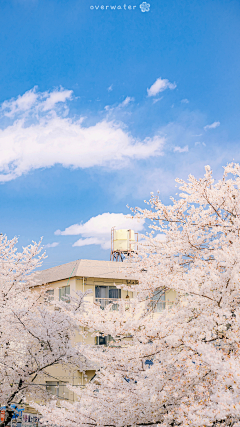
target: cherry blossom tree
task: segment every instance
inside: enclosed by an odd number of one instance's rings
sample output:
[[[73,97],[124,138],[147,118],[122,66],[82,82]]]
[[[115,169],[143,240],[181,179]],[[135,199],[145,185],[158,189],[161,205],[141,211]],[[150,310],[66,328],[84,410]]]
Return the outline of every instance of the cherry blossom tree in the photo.
[[[101,332],[116,339],[106,348],[83,345],[83,355],[98,364],[99,369],[94,380],[82,391],[78,390],[79,401],[73,404],[64,401],[59,408],[55,401],[46,407],[38,407],[49,423],[66,427],[95,426],[146,426],[157,425],[165,427],[176,426],[235,426],[240,427],[240,231],[240,164],[230,164],[224,168],[223,177],[215,183],[209,165],[203,178],[197,179],[191,174],[187,182],[176,179],[180,192],[167,206],[153,193],[146,209],[135,208],[133,212],[134,216],[149,222],[150,231],[143,238],[137,254],[129,264],[129,271],[134,271],[139,283],[130,289],[137,292],[136,298],[129,303],[123,302],[119,305],[119,311],[113,310],[110,306],[101,313],[98,307],[91,307],[87,314],[80,313],[75,315],[69,310],[69,315],[77,322],[85,324],[93,334]],[[159,297],[171,290],[175,291],[176,301],[158,314],[154,308]]]
[[[34,242],[19,253],[16,248],[17,239],[8,240],[6,236],[0,235],[0,242],[0,405],[5,408],[5,421],[0,423],[1,427],[8,425],[14,413],[13,405],[20,404],[30,399],[46,401],[51,397],[43,385],[49,374],[49,368],[60,363],[68,369],[84,369],[84,363],[83,359],[72,345],[74,328],[70,318],[65,316],[63,312],[51,309],[45,304],[43,292],[35,292],[34,287],[38,283],[35,269],[40,266],[45,254],[41,255],[41,242],[38,244]]]

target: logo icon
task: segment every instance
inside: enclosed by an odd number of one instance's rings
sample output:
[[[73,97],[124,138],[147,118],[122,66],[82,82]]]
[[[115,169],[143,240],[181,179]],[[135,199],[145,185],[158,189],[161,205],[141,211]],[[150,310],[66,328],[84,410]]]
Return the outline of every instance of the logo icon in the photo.
[[[150,4],[146,2],[144,2],[139,6],[142,12],[148,12],[150,9]]]

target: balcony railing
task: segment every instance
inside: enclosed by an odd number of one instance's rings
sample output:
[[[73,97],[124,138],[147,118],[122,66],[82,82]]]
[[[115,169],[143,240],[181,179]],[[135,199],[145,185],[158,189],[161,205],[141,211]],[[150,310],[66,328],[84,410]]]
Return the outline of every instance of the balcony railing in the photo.
[[[101,309],[105,309],[109,304],[112,304],[111,309],[111,310],[115,310],[118,311],[119,309],[120,303],[122,304],[123,302],[126,311],[130,308],[131,300],[132,299],[110,298],[112,299],[106,298],[95,298],[95,304],[96,302],[99,306],[100,304]],[[163,310],[167,308],[167,309],[171,307],[171,303],[164,301],[151,300],[150,302],[149,300],[149,311],[151,311],[154,313],[159,313],[163,311]]]
[[[119,310],[119,302],[121,301],[125,301],[125,300],[118,298],[114,298],[108,299],[110,298],[95,298],[95,302],[100,305],[101,308],[104,309],[110,304],[112,304],[111,309],[112,310]]]

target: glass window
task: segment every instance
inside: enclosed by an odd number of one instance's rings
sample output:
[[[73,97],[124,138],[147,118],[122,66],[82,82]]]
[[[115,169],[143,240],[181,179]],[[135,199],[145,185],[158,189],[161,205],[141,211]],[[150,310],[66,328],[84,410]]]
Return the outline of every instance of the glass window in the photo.
[[[117,289],[116,287],[112,286],[96,286],[95,289],[95,297],[98,298],[112,299],[121,298],[121,289]]]
[[[105,345],[105,346],[109,344],[109,343],[114,341],[114,340],[111,336],[111,335],[104,336],[101,334],[100,336],[96,337],[96,341],[97,345]]]
[[[98,298],[108,298],[108,287],[106,286],[96,286],[95,289],[95,297]]]
[[[115,287],[111,287],[113,286],[109,287],[109,298],[112,299],[121,298],[121,289],[119,289]]]
[[[59,289],[59,300],[62,300],[66,302],[70,302],[70,286],[66,286]]]
[[[164,291],[160,289],[156,289],[153,294],[152,298],[151,299],[155,301],[165,301],[165,293]]]
[[[58,397],[68,399],[68,394],[69,390],[67,388],[65,383],[61,381],[47,381],[46,384],[46,388],[49,393]]]
[[[101,335],[97,337],[97,345],[107,345],[107,338],[108,337],[104,336]]]
[[[153,294],[153,295],[151,299],[151,308],[152,308],[154,312],[160,312],[165,309],[165,292],[161,289],[156,289]]]
[[[113,304],[112,306],[112,310],[118,310],[119,308],[119,304],[115,301],[120,298],[121,298],[121,289],[118,289],[114,286],[96,286],[95,289],[95,301],[99,303],[102,309],[105,309],[108,304]]]
[[[54,300],[54,291],[52,288],[51,290],[47,290],[45,293],[45,300],[48,304],[49,303]]]

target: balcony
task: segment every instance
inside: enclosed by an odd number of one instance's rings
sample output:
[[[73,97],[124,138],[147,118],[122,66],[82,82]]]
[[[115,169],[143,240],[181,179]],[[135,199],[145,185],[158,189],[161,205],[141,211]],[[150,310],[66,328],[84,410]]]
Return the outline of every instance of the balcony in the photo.
[[[121,302],[123,301],[127,303],[129,309],[129,300],[126,300],[126,301],[120,298],[95,298],[95,304],[96,302],[99,306],[100,304],[101,309],[105,309],[109,304],[112,304],[111,309],[111,311],[115,311],[114,310],[118,311],[119,309],[119,304],[120,300]]]
[[[131,299],[111,298],[95,298],[95,303],[96,303],[104,310],[107,306],[111,304],[111,311],[119,311],[120,302],[125,308],[125,310],[128,310],[132,301]],[[166,309],[170,308],[172,304],[168,302],[161,300],[157,301],[152,299],[149,303],[149,311],[151,311],[154,313],[159,313]]]

